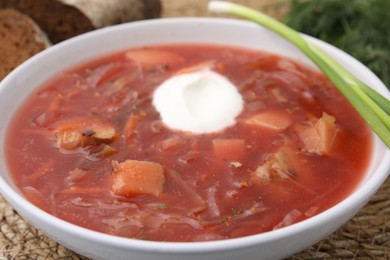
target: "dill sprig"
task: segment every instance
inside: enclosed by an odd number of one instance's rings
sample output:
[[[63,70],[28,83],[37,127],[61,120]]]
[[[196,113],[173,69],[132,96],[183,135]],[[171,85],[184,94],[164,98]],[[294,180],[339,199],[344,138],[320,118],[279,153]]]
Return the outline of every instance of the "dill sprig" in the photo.
[[[359,60],[369,68],[388,86],[390,86],[390,31],[389,27],[390,21],[390,0],[385,0],[292,0],[290,4],[290,8],[283,20],[285,23],[296,30],[323,40],[345,51]]]

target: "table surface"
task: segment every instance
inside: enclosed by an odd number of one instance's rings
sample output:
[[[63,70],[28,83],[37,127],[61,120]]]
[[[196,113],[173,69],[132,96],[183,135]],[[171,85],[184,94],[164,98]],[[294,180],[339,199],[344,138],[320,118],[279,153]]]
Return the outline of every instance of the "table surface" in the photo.
[[[370,201],[358,214],[338,230],[326,238],[302,252],[290,257],[289,259],[321,259],[325,258],[340,259],[390,259],[390,179],[388,179],[381,188],[373,197]],[[0,259],[86,259],[74,253],[49,238],[23,220],[1,196],[0,199]],[[161,0],[163,5],[162,17],[195,16],[212,16],[207,11],[207,0],[200,0],[192,1],[184,0],[180,1],[176,0]],[[279,17],[288,9],[287,0],[279,0],[275,1],[263,0],[238,0],[232,1],[262,10],[274,17]]]

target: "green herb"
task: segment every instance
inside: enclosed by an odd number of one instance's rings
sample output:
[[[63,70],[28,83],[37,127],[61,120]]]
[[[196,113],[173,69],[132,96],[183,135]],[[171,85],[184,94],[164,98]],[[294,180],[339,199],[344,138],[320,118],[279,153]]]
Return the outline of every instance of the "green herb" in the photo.
[[[163,203],[158,206],[159,209],[166,209],[168,207],[168,203],[166,202]]]
[[[227,217],[226,216],[222,216],[218,222],[218,224],[223,224],[227,222]]]
[[[390,86],[390,35],[389,31],[390,17],[389,13],[390,7],[390,0],[330,0],[292,0],[287,14],[283,19],[286,24],[299,31],[310,35],[330,43],[347,52],[362,62],[381,78],[386,85]]]
[[[238,208],[231,208],[232,211],[234,216],[238,216],[239,215],[243,212],[242,209]]]
[[[144,235],[143,237],[144,230],[142,228],[134,237],[134,239],[141,240],[145,239]]]
[[[390,115],[388,114],[390,110],[390,102],[372,89],[356,78],[349,72],[313,43],[307,40],[296,31],[276,20],[264,14],[252,9],[240,5],[227,2],[214,0],[209,2],[209,9],[212,11],[235,15],[258,23],[281,35],[304,52],[323,72],[335,85],[339,90],[349,101],[366,121],[388,147],[390,147]]]

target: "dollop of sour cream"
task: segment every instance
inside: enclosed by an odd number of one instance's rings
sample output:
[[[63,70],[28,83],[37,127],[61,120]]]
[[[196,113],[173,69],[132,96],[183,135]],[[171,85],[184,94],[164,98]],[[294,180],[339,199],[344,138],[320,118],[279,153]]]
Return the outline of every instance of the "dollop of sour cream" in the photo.
[[[191,132],[197,134],[216,132],[235,124],[235,118],[241,113],[243,106],[243,101],[242,97],[235,86],[225,77],[209,69],[205,69],[196,72],[181,74],[172,77],[163,82],[155,91],[153,97],[153,104],[161,116],[163,121],[169,128]]]

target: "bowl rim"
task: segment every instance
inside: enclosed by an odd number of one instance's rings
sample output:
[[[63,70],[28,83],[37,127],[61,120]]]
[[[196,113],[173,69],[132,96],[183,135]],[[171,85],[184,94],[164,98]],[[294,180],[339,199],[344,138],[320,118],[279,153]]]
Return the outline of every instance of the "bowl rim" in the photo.
[[[370,197],[376,192],[388,176],[390,167],[390,151],[386,148],[383,154],[383,159],[373,175],[346,198],[334,206],[319,214],[303,221],[277,230],[243,237],[212,241],[192,242],[166,242],[139,240],[115,236],[106,234],[81,227],[58,218],[42,210],[31,203],[13,189],[1,175],[0,182],[0,191],[4,197],[17,211],[27,209],[36,217],[38,217],[50,227],[55,227],[64,233],[78,236],[80,240],[87,240],[97,244],[106,244],[113,247],[144,251],[183,253],[193,253],[219,251],[228,249],[232,250],[271,241],[283,237],[289,237],[306,229],[313,228],[320,225],[324,222],[340,217],[344,211],[353,209],[353,206]],[[0,84],[0,93],[2,93],[3,86],[7,84],[20,73],[34,64],[34,62],[62,49],[65,46],[71,45],[86,38],[109,31],[146,24],[190,23],[194,22],[207,23],[223,23],[227,26],[232,23],[236,25],[250,26],[254,26],[254,23],[236,19],[224,18],[164,18],[133,22],[130,24],[123,24],[101,29],[81,35],[57,44],[39,53],[25,62],[9,74]],[[308,40],[317,44],[322,48],[359,64],[368,70],[367,73],[377,81],[378,85],[387,97],[390,96],[388,91],[378,78],[362,64],[352,57],[344,52],[324,42],[309,36],[303,35]]]

